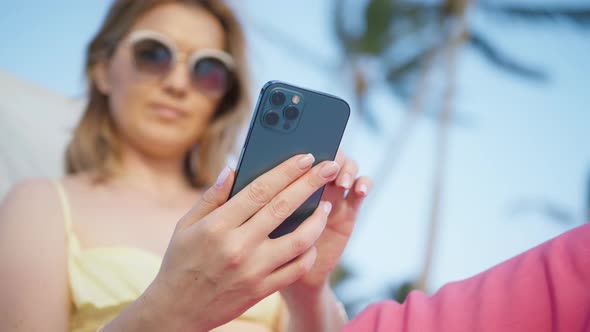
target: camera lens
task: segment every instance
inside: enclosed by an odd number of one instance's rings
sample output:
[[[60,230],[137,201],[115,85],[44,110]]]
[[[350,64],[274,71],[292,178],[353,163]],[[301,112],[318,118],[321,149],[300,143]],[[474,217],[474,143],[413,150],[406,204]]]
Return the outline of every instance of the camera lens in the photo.
[[[293,106],[289,106],[285,108],[284,113],[285,118],[289,120],[295,120],[299,115],[299,111],[297,107]]]
[[[279,115],[274,111],[270,111],[265,114],[264,119],[265,123],[272,126],[276,125],[279,121]]]
[[[275,91],[271,96],[271,103],[276,106],[280,106],[283,105],[286,99],[286,98],[285,94],[279,91]]]

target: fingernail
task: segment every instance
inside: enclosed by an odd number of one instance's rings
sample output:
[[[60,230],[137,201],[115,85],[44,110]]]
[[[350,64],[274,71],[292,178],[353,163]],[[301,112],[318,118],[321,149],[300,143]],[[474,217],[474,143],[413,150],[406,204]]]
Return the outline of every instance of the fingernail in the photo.
[[[226,166],[221,172],[218,177],[215,184],[217,187],[221,187],[224,184],[228,177],[230,173],[230,168]]]
[[[349,189],[352,183],[351,175],[347,173],[345,173],[342,177],[340,183],[341,186],[346,189]]]
[[[339,170],[339,166],[336,162],[332,162],[323,166],[321,170],[320,169],[320,174],[323,178],[327,179],[330,178],[336,174]]]
[[[325,214],[327,215],[331,212],[332,206],[331,202],[326,201],[324,202],[323,203],[322,208]]]
[[[358,191],[364,195],[367,195],[368,191],[368,189],[367,185],[363,184],[362,183],[359,187]]]
[[[303,170],[308,168],[312,165],[315,160],[315,159],[312,154],[307,154],[303,156],[299,158],[299,159],[297,162],[298,167]]]

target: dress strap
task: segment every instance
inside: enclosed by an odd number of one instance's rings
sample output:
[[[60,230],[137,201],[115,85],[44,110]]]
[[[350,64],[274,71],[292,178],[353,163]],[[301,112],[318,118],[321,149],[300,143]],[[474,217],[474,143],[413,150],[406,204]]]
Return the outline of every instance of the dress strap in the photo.
[[[55,180],[53,182],[59,197],[62,209],[64,219],[64,223],[69,251],[76,253],[80,251],[80,247],[79,242],[74,233],[72,227],[72,219],[71,208],[67,193],[63,185],[60,181]]]

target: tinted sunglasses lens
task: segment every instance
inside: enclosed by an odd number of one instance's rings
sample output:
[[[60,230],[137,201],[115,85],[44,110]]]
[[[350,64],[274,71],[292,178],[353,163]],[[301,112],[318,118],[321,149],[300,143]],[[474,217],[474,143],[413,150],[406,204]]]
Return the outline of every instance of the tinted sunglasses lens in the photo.
[[[219,97],[224,95],[229,89],[231,82],[231,73],[223,61],[214,57],[204,57],[195,63],[192,74],[194,83],[200,91],[208,95],[217,96]]]
[[[137,69],[143,72],[154,74],[161,74],[167,72],[171,66],[172,58],[172,53],[170,49],[160,41],[153,39],[143,39],[134,43],[133,48],[134,61]]]

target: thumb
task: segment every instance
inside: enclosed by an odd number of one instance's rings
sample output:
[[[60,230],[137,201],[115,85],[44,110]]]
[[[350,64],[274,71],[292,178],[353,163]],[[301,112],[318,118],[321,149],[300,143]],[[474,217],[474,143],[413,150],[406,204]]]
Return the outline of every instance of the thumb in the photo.
[[[216,183],[205,191],[200,198],[179,222],[178,226],[182,228],[188,227],[201,219],[225,203],[228,199],[234,180],[234,171],[226,166],[220,173],[217,178]]]

